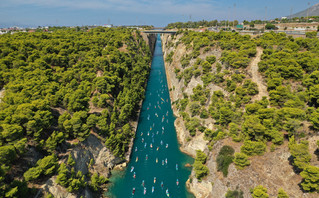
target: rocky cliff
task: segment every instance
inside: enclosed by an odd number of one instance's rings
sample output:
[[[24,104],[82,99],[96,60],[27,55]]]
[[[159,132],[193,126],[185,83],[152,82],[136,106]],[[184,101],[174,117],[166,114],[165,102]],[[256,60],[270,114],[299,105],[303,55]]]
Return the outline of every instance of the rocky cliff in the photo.
[[[232,163],[229,167],[228,172],[228,176],[224,177],[222,173],[217,171],[217,167],[216,158],[220,149],[226,144],[234,148],[235,152],[240,152],[240,147],[243,143],[235,143],[229,138],[216,141],[213,146],[207,145],[208,141],[204,140],[204,133],[198,133],[193,137],[191,137],[179,112],[174,102],[183,97],[183,93],[192,94],[192,89],[198,85],[203,85],[202,80],[193,76],[186,87],[183,79],[179,80],[175,73],[175,67],[183,70],[181,66],[181,59],[183,55],[189,53],[191,49],[187,49],[179,39],[183,36],[179,34],[174,36],[168,35],[161,35],[162,41],[164,61],[173,50],[174,52],[171,62],[165,61],[166,74],[170,91],[170,96],[174,113],[177,117],[175,124],[178,139],[181,145],[181,150],[194,157],[196,154],[196,150],[203,150],[208,156],[206,164],[209,169],[210,174],[200,182],[196,179],[194,169],[192,172],[190,178],[187,183],[189,190],[198,198],[215,198],[225,197],[227,190],[239,190],[243,191],[245,197],[251,197],[250,190],[258,185],[262,185],[268,189],[268,194],[272,197],[277,197],[278,189],[283,188],[290,197],[317,197],[319,194],[305,193],[301,190],[300,184],[302,180],[301,176],[295,173],[289,159],[291,156],[286,142],[271,152],[270,145],[267,145],[267,152],[262,156],[250,157],[251,165],[243,170],[238,170]],[[259,94],[252,100],[260,99],[264,96],[268,97],[267,89],[265,88],[264,81],[258,71],[258,64],[262,51],[258,49],[257,54],[247,69],[247,73],[253,81],[258,84]],[[309,149],[313,156],[313,160],[312,164],[318,166],[317,157],[313,154],[317,148],[316,143],[319,137],[315,136],[308,139],[309,143]],[[217,47],[208,52],[201,51],[200,58],[204,58],[209,55],[214,55],[218,61],[221,56],[222,50]],[[222,91],[225,95],[229,94],[223,88],[213,84],[209,84],[207,88],[212,92],[218,90]],[[207,118],[203,124],[208,129],[216,129],[214,125],[214,120]],[[190,65],[194,65],[194,60],[190,60]]]

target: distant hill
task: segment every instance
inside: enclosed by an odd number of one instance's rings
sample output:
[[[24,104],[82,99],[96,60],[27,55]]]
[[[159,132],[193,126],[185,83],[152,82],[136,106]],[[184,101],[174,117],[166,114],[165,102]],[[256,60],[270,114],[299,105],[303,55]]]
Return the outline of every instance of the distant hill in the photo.
[[[308,16],[319,16],[319,3],[316,4],[309,8],[309,10],[307,9],[306,9],[297,13],[294,14],[288,17],[288,18],[299,17],[307,17],[307,10],[308,10]]]

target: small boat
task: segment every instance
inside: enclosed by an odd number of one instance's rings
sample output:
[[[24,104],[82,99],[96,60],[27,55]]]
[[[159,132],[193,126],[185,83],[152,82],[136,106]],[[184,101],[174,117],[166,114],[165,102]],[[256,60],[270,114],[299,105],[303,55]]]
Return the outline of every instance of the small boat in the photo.
[[[154,185],[156,182],[156,177],[154,177]]]
[[[163,145],[163,141],[161,140],[160,144]]]
[[[168,148],[168,144],[166,144],[166,148]]]
[[[132,191],[132,195],[136,194],[135,193],[135,188],[133,188]]]
[[[142,138],[142,144],[144,142],[144,138]]]
[[[135,147],[135,152],[137,152],[137,147]]]
[[[162,165],[164,165],[164,160],[162,160]]]
[[[158,158],[156,158],[156,163],[158,163]]]
[[[154,187],[153,185],[152,187],[152,193],[153,193],[155,188]]]
[[[163,180],[161,183],[161,187],[163,188]]]
[[[165,162],[167,165],[167,159],[166,157]]]
[[[178,170],[178,164],[176,164],[176,170]]]
[[[177,179],[176,184],[178,187],[179,183],[179,180]]]
[[[142,185],[144,188],[145,184],[144,180],[142,180],[142,181]]]
[[[136,176],[136,173],[134,172],[133,177],[135,180]]]
[[[157,152],[159,149],[159,147],[157,147]]]
[[[147,144],[146,142],[144,145],[144,148],[146,148]]]
[[[146,160],[148,160],[148,155],[146,153]]]
[[[149,137],[149,132],[147,134]]]
[[[164,130],[164,126],[162,126],[162,130]]]
[[[138,157],[136,157],[136,163],[138,161]]]
[[[141,132],[141,136],[143,136],[143,132]]]
[[[168,190],[169,189],[166,189],[166,194],[168,198],[170,196]]]
[[[146,193],[146,187],[144,187],[144,196]]]
[[[150,147],[151,149],[153,147],[151,142]]]
[[[134,166],[131,166],[131,171],[129,172],[133,172],[134,168]]]

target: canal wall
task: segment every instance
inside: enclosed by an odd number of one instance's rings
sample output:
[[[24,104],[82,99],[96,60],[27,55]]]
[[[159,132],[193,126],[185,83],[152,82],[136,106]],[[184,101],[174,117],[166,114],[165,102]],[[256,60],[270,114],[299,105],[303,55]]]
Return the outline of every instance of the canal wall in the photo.
[[[195,158],[196,156],[196,150],[200,150],[208,153],[207,145],[208,141],[204,140],[204,133],[199,134],[194,137],[191,137],[188,131],[185,127],[184,121],[176,107],[173,103],[177,100],[183,97],[183,92],[188,93],[186,94],[191,95],[193,88],[199,84],[203,84],[202,82],[194,78],[190,82],[186,88],[183,80],[178,80],[174,71],[176,65],[180,65],[180,61],[182,57],[187,51],[186,46],[177,43],[182,35],[176,35],[174,36],[166,34],[161,35],[162,42],[162,46],[165,68],[168,84],[170,97],[172,105],[173,112],[176,117],[175,123],[174,123],[176,130],[177,136],[180,146],[180,150],[185,153]],[[211,182],[203,180],[201,183],[196,178],[193,170],[190,177],[186,184],[189,191],[195,195],[195,197],[211,197],[212,191],[212,187]],[[167,55],[173,51],[174,49],[173,61],[170,63],[166,61]],[[205,126],[212,129],[214,125],[210,124]]]
[[[157,36],[158,35],[154,34],[141,33],[141,35],[144,40],[149,47],[151,52],[152,56],[154,55],[155,48],[157,37]],[[134,136],[130,141],[128,151],[125,155],[125,161],[122,161],[122,163],[118,163],[115,167],[115,169],[121,169],[125,168],[127,164],[130,160],[131,155],[134,142]],[[130,124],[135,134],[136,132],[140,115],[140,111],[139,109],[138,113],[136,120],[130,122]],[[140,110],[142,108],[143,100],[141,100],[139,104],[139,108]],[[145,85],[145,89],[146,89],[147,83],[146,81]],[[150,62],[150,66],[151,68],[151,64]],[[151,58],[152,60],[152,57]]]

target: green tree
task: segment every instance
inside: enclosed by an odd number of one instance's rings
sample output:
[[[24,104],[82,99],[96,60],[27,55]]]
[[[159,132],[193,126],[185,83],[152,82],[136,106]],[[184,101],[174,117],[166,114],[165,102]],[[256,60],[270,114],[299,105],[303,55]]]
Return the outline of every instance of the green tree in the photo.
[[[216,61],[216,57],[212,55],[211,56],[207,56],[206,58],[206,62],[207,60],[210,64],[214,64]]]
[[[309,152],[309,145],[308,141],[303,140],[299,143],[301,144],[296,143],[296,142],[293,135],[289,140],[289,144],[288,146],[291,154],[293,158],[293,165],[297,167],[298,169],[302,170],[307,167],[311,159],[311,156]]]
[[[263,155],[266,150],[266,146],[265,143],[261,142],[257,142],[248,140],[247,139],[241,147],[241,152],[249,156],[259,155]]]
[[[228,174],[228,169],[229,165],[233,162],[234,155],[233,157],[234,151],[234,149],[230,146],[224,145],[220,150],[218,155],[216,159],[217,165],[217,170],[222,172],[225,178]]]
[[[233,161],[237,168],[240,169],[244,169],[245,167],[250,165],[250,161],[248,160],[248,156],[246,154],[242,153],[236,153],[235,152]]]
[[[288,194],[281,188],[278,190],[278,193],[277,198],[289,198]]]
[[[258,186],[253,189],[252,196],[254,198],[268,198],[269,196],[267,193],[267,189],[261,185]]]
[[[305,169],[299,174],[302,176],[303,180],[301,184],[302,188],[306,191],[313,192],[319,192],[319,168],[315,166],[313,166],[309,165],[305,167]]]
[[[237,189],[233,191],[229,190],[227,192],[225,196],[227,198],[244,198],[243,191],[240,190],[239,192]]]
[[[69,166],[74,166],[75,164],[75,162],[71,154],[72,153],[69,153],[67,163]]]
[[[270,30],[275,30],[276,28],[276,26],[274,24],[268,23],[265,25],[265,29]]]

